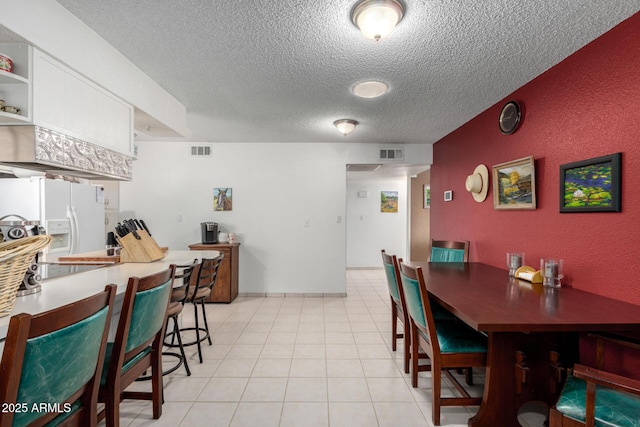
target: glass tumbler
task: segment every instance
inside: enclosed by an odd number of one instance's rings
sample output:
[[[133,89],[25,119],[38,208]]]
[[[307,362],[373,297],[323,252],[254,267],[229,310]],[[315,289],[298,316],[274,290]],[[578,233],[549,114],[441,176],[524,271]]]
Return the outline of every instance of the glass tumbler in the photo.
[[[540,267],[541,273],[543,277],[543,286],[557,288],[561,286],[561,281],[564,276],[563,271],[563,259],[540,259]]]
[[[517,269],[522,266],[525,265],[524,260],[524,253],[516,252],[510,252],[506,254],[507,256],[507,267],[509,270],[509,276],[513,277]]]

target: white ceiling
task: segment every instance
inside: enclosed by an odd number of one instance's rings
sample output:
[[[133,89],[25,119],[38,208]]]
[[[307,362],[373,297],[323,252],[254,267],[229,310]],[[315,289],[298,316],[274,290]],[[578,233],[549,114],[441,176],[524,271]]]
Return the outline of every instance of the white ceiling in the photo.
[[[81,19],[187,107],[191,141],[236,142],[323,142],[344,141],[382,143],[433,143],[639,10],[640,0],[403,0],[407,13],[391,36],[377,43],[364,38],[349,18],[356,0],[179,0],[59,0],[59,3]],[[381,80],[389,84],[389,93],[378,99],[358,99],[349,90],[357,82],[370,79]],[[353,118],[361,123],[351,135],[343,137],[331,124],[339,118]]]

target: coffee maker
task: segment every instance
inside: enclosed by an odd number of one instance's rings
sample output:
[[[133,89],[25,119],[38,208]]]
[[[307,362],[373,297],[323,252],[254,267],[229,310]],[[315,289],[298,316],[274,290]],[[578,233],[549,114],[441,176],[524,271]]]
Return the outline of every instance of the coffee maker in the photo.
[[[218,224],[214,222],[202,222],[201,224],[202,244],[209,244],[218,243]]]

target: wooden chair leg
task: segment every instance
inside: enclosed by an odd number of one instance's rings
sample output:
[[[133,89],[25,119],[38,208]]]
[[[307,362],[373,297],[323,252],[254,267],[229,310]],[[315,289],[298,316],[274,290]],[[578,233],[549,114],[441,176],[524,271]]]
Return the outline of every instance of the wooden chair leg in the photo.
[[[155,419],[159,419],[162,414],[163,392],[162,360],[161,345],[160,345],[158,350],[153,350],[152,359],[152,395],[153,417]]]
[[[441,390],[442,377],[441,379],[442,372],[441,368],[436,361],[432,360],[432,370],[431,368],[432,376],[432,418],[434,426],[440,426]]]
[[[523,385],[529,381],[529,369],[526,363],[526,356],[524,352],[517,350],[515,356],[516,361],[515,365],[516,387],[516,394],[522,394],[523,390]]]
[[[107,398],[105,402],[105,421],[107,427],[119,427],[119,397],[112,394],[110,394]]]
[[[465,380],[467,385],[472,386],[473,384],[473,369],[471,368],[466,368],[465,371]]]
[[[411,355],[410,357],[411,345],[411,340],[410,336],[412,336],[408,330],[409,326],[405,324],[404,345],[404,365],[405,373],[409,373],[410,371],[410,363]]]
[[[416,327],[412,320],[411,325],[411,341],[412,339],[411,348],[411,352],[412,370],[411,374],[412,380],[412,387],[417,388],[418,386],[418,373],[419,367],[418,363],[419,357],[418,353],[419,345],[418,335]]]
[[[566,378],[566,368],[564,368],[560,362],[560,356],[558,352],[554,351],[550,351],[550,372],[549,393],[554,401],[560,392],[561,386],[564,382]]]
[[[392,329],[392,350],[396,352],[397,346],[397,307],[392,299],[391,303]]]

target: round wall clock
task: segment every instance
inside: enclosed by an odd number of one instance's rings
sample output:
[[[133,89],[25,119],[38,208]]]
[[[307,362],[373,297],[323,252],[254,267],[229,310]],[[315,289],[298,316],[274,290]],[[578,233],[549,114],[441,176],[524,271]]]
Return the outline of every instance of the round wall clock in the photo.
[[[499,117],[499,127],[501,132],[506,135],[513,133],[517,128],[520,122],[521,116],[521,110],[519,104],[515,101],[511,101],[506,103],[502,109],[501,113]]]

